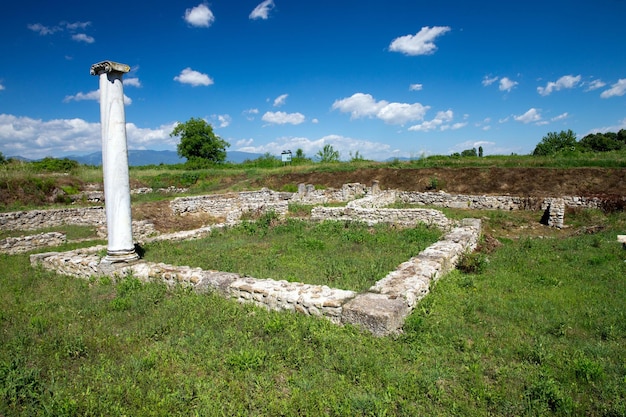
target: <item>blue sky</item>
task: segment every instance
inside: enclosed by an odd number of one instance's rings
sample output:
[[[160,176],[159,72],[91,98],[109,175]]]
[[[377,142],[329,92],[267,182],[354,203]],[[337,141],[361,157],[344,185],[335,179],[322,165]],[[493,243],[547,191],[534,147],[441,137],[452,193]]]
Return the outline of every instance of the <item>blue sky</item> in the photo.
[[[77,1],[20,1],[0,6],[0,153],[35,158],[91,153],[101,149],[98,79],[88,73],[91,65],[107,59],[130,65],[132,71],[124,76],[128,149],[175,150],[179,139],[168,136],[176,123],[200,116],[213,125],[215,133],[231,144],[229,150],[280,155],[281,150],[302,148],[309,157],[329,143],[346,159],[357,152],[369,159],[447,154],[482,145],[485,154],[528,154],[547,132],[571,129],[581,138],[591,132],[626,129],[626,0],[473,1],[341,0],[296,1],[292,0],[134,1],[114,3]]]

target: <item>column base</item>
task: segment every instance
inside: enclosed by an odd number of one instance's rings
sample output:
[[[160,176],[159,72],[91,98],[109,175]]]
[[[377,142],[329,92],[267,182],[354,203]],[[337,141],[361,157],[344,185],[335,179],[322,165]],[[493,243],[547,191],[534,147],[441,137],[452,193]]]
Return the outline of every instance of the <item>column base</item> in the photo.
[[[134,248],[133,249],[127,250],[107,251],[107,255],[102,259],[102,262],[109,263],[114,263],[131,262],[139,259],[141,257],[137,253]]]

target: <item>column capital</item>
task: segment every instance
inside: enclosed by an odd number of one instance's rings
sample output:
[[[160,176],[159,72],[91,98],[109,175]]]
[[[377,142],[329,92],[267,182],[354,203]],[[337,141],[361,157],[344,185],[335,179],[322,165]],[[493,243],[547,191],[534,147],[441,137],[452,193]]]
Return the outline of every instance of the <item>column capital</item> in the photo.
[[[99,75],[105,73],[118,72],[122,73],[126,73],[130,71],[129,65],[124,64],[111,61],[102,61],[91,66],[90,73],[92,75]]]

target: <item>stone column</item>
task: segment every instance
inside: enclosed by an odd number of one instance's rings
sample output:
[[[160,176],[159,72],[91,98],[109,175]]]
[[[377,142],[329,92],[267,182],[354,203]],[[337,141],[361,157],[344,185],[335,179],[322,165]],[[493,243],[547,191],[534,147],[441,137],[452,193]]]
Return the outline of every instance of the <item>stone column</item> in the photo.
[[[122,78],[131,68],[127,65],[108,61],[104,61],[91,66],[90,74],[99,76],[102,143],[103,172],[104,180],[105,208],[106,213],[108,238],[107,255],[102,261],[113,263],[134,261],[139,258],[135,250],[132,235],[132,227],[129,176],[124,99]]]

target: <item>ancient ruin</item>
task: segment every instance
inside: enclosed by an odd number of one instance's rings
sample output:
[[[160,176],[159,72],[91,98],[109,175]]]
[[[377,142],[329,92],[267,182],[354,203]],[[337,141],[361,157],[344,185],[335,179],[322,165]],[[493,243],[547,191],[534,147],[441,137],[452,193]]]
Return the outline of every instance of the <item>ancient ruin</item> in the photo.
[[[159,234],[148,221],[133,222],[134,243],[143,244],[161,240],[182,240],[202,237],[214,229],[238,223],[246,213],[271,211],[285,217],[290,203],[316,205],[311,212],[311,221],[335,220],[342,221],[359,221],[371,224],[383,222],[409,228],[418,223],[425,223],[446,231],[445,236],[415,257],[403,263],[364,293],[303,283],[245,277],[229,272],[145,262],[140,260],[112,264],[101,254],[109,249],[99,246],[67,252],[51,252],[31,255],[31,263],[63,274],[84,278],[105,275],[122,276],[130,274],[143,280],[159,279],[171,285],[189,286],[200,292],[213,291],[242,302],[251,303],[275,310],[285,310],[326,318],[337,324],[353,323],[379,336],[401,331],[404,320],[428,292],[432,283],[453,268],[461,254],[475,249],[480,233],[480,220],[470,219],[457,223],[447,218],[441,211],[431,208],[392,209],[386,207],[397,202],[419,206],[503,210],[544,210],[544,217],[552,227],[561,227],[565,207],[598,208],[600,200],[577,197],[567,197],[537,201],[508,196],[453,195],[442,192],[412,192],[381,189],[376,181],[370,186],[359,184],[346,184],[340,189],[317,190],[312,185],[300,184],[296,193],[277,192],[267,189],[235,193],[180,197],[170,200],[171,211],[180,217],[202,213],[225,219],[225,223],[168,234]],[[35,230],[67,224],[93,225],[107,235],[105,208],[101,206],[0,213],[0,230]],[[41,234],[0,240],[0,250],[11,253],[19,253],[43,246],[54,246],[65,241],[65,236]],[[341,207],[324,207],[328,203],[346,203]]]

